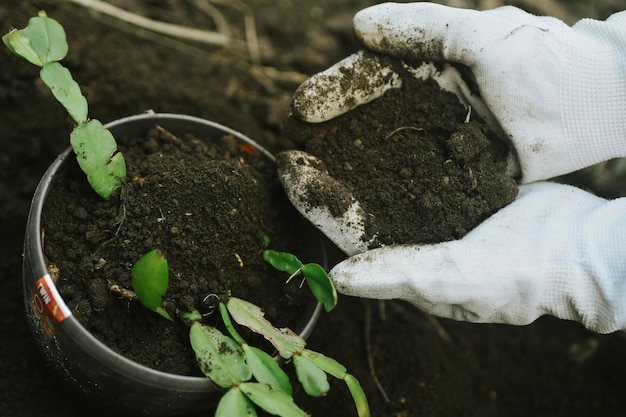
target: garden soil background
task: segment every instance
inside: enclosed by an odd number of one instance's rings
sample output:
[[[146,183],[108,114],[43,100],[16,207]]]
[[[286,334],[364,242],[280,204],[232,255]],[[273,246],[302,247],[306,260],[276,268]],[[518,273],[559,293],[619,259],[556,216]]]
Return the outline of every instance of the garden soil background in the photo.
[[[528,326],[477,325],[433,318],[404,303],[363,300],[341,296],[336,310],[322,317],[308,345],[339,360],[363,383],[374,416],[553,416],[626,415],[623,382],[626,377],[626,338],[622,332],[604,336],[590,333],[577,324],[545,317]],[[105,122],[148,110],[184,113],[210,119],[241,131],[275,152],[294,147],[281,129],[292,95],[300,82],[358,49],[351,32],[351,18],[356,11],[375,2],[363,0],[253,0],[245,1],[255,18],[262,64],[252,64],[246,47],[242,12],[222,9],[238,41],[234,47],[219,48],[162,37],[90,13],[65,1],[0,0],[0,30],[22,26],[42,8],[66,27],[71,48],[66,62],[88,97],[91,115]],[[0,295],[0,417],[72,417],[94,412],[115,413],[102,405],[90,403],[48,369],[39,354],[27,326],[22,299],[21,270],[22,241],[29,204],[37,182],[51,161],[68,145],[69,122],[60,107],[38,80],[37,70],[13,57],[0,47],[0,150]],[[511,3],[536,13],[556,15],[571,24],[582,17],[604,18],[623,7],[620,1],[457,1],[439,2],[462,7],[489,8]],[[147,17],[195,27],[213,28],[212,20],[183,0],[117,1],[110,2]],[[320,416],[350,416],[354,414],[345,386],[333,380],[330,396],[322,399],[303,399],[302,405],[310,414]],[[572,178],[610,197],[625,194],[613,185],[619,180],[609,166],[598,166]],[[340,252],[330,249],[332,263],[342,260]]]

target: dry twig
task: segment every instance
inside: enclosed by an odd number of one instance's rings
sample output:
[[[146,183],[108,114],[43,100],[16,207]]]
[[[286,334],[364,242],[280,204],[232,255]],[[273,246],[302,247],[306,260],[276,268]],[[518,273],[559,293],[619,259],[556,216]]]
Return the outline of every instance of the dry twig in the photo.
[[[218,32],[196,29],[170,23],[153,20],[122,9],[100,0],[63,0],[74,3],[94,11],[117,19],[133,25],[159,33],[178,38],[219,46],[225,46],[233,42],[230,36]]]

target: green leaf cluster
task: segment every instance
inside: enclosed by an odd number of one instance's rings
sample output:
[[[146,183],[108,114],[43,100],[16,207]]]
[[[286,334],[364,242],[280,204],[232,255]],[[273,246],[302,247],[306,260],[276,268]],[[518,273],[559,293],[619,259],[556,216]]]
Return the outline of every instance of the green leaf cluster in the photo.
[[[219,402],[214,417],[249,416],[257,416],[255,405],[272,414],[287,417],[299,417],[306,416],[305,412],[296,405],[292,397],[292,388],[288,377],[273,357],[262,350],[245,343],[233,328],[228,329],[237,336],[231,338],[213,327],[194,322],[190,330],[190,341],[201,371],[217,385],[227,390]],[[225,308],[220,304],[221,310],[225,314]]]
[[[293,361],[298,380],[307,394],[316,397],[324,396],[330,389],[328,375],[344,381],[348,387],[355,403],[357,413],[359,417],[369,417],[370,413],[367,399],[358,381],[339,362],[320,353],[306,349],[306,342],[298,335],[286,328],[278,329],[265,319],[263,311],[257,306],[245,300],[230,296],[220,301],[219,307],[222,318],[229,335],[225,335],[217,329],[195,322],[191,325],[190,340],[200,368],[204,374],[220,387],[228,390],[221,399],[216,410],[215,417],[227,417],[243,415],[256,416],[255,406],[275,415],[286,417],[307,416],[305,412],[295,404],[292,397],[293,389],[287,375],[274,358],[262,350],[247,344],[234,327],[230,317],[238,324],[244,326],[261,335],[271,342],[283,358]]]
[[[307,349],[305,340],[288,328],[276,328],[266,319],[261,308],[245,300],[227,294],[219,299],[219,311],[228,335],[215,328],[201,323],[203,316],[197,311],[180,313],[181,319],[190,325],[189,339],[200,369],[215,384],[226,391],[220,400],[216,412],[215,417],[256,416],[256,406],[272,414],[284,417],[296,417],[308,415],[292,400],[293,388],[288,376],[275,359],[265,351],[248,344],[238,332],[231,318],[237,323],[261,335],[275,347],[281,357],[293,363],[298,380],[307,394],[316,397],[325,395],[330,389],[328,375],[344,381],[352,395],[359,417],[369,417],[369,408],[367,399],[358,381],[337,361],[320,353]],[[169,282],[168,263],[162,250],[154,249],[140,258],[132,268],[132,283],[135,294],[145,307],[155,311],[168,319],[173,320],[161,306],[162,298],[166,292]],[[336,292],[328,290],[328,285],[333,286],[322,267],[316,264],[302,264],[294,255],[267,250],[263,257],[279,270],[313,277],[313,283],[323,289],[323,297],[336,299]],[[325,276],[330,284],[320,284]]]
[[[49,18],[43,10],[39,15],[30,19],[26,28],[19,30],[15,28],[1,38],[11,52],[40,68],[40,78],[66,110],[77,126],[70,135],[70,141],[80,166],[85,173],[92,188],[102,197],[108,200],[123,184],[123,180],[126,176],[126,165],[122,154],[117,152],[117,145],[113,136],[99,121],[88,119],[88,104],[79,87],[68,69],[58,62],[67,56],[68,48],[64,28],[56,20]]]
[[[325,395],[331,389],[328,380],[329,375],[345,382],[353,398],[356,408],[359,417],[369,417],[370,413],[367,399],[357,379],[347,372],[346,368],[334,359],[306,348],[306,342],[298,335],[286,328],[277,328],[264,318],[264,313],[259,307],[247,301],[234,297],[229,297],[226,303],[226,308],[235,322],[259,334],[272,343],[281,357],[293,362],[298,380],[308,395],[317,397]]]

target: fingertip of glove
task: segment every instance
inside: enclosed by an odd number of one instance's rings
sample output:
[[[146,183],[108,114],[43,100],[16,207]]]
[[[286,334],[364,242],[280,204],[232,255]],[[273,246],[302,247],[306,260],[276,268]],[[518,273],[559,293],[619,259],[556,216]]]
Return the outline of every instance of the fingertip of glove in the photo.
[[[331,119],[337,115],[332,106],[330,101],[321,99],[329,94],[324,83],[319,82],[319,78],[312,77],[299,86],[295,92],[292,99],[292,110],[294,115],[301,120],[308,123],[320,123]]]

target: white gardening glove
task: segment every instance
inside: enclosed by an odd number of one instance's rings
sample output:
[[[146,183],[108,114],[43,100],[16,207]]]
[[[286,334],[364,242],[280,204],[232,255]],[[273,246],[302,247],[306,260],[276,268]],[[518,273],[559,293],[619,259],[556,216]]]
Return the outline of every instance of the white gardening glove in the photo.
[[[493,114],[488,116],[480,102],[448,67],[436,80],[448,90],[454,91],[493,127],[492,118],[496,120],[515,149],[522,169],[522,183],[556,177],[615,157],[626,156],[626,28],[626,12],[617,13],[604,22],[585,19],[570,27],[555,18],[534,16],[516,8],[508,6],[486,11],[460,9],[429,3],[385,3],[362,10],[354,18],[355,35],[367,49],[407,61],[424,60],[439,60],[463,64],[471,69],[483,101]],[[367,72],[359,53],[306,81],[294,95],[294,113],[304,121],[317,122],[327,120],[380,95],[387,89],[400,85],[389,67]],[[354,64],[358,63],[360,77],[352,81],[344,75]],[[429,70],[423,68],[417,72],[422,79]]]
[[[594,332],[606,333],[626,328],[626,199],[607,201],[570,186],[543,182],[521,186],[519,197],[460,240],[431,245],[392,246],[371,250],[363,239],[362,219],[366,214],[344,186],[328,176],[312,156],[294,151],[279,155],[279,173],[288,195],[296,207],[351,257],[335,267],[330,274],[340,292],[360,297],[404,299],[435,315],[468,321],[526,324],[545,314],[578,321]],[[510,6],[485,12],[457,9],[426,3],[408,4],[383,4],[364,10],[355,16],[355,32],[366,48],[406,60],[442,60],[464,64],[471,69],[481,96],[473,95],[458,72],[448,66],[424,64],[415,71],[417,77],[433,77],[442,87],[455,92],[463,102],[470,105],[513,144],[522,170],[522,183],[546,179],[615,157],[626,155],[626,13],[616,14],[605,22],[585,20],[570,28],[554,18],[534,17]],[[385,89],[399,86],[397,76],[376,61],[367,66],[368,55],[359,53],[304,82],[294,97],[294,112],[305,121],[320,123],[381,95]],[[340,217],[328,207],[315,206],[316,194],[329,194],[352,204]],[[352,80],[355,73],[363,76]]]
[[[590,330],[605,334],[626,327],[626,198],[606,200],[575,187],[549,182],[539,182],[521,186],[517,199],[487,219],[460,240],[427,245],[398,245],[369,250],[363,225],[367,215],[345,186],[318,168],[319,160],[307,153],[290,151],[278,154],[279,172],[289,198],[302,214],[351,257],[334,267],[329,273],[339,292],[353,296],[382,299],[403,299],[434,315],[460,320],[521,325],[530,323],[543,314],[579,321]],[[328,201],[328,194],[336,201],[352,202],[340,217],[328,206],[315,206],[314,201]]]
[[[608,201],[571,186],[547,182],[520,186],[520,194],[514,202],[493,215],[460,240],[421,246],[392,246],[371,250],[347,259],[331,270],[330,275],[340,293],[369,298],[406,300],[423,310],[437,316],[467,321],[525,325],[545,314],[579,322],[592,331],[606,333],[626,328],[626,198]]]

